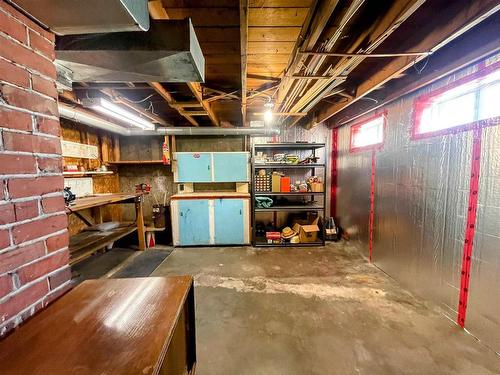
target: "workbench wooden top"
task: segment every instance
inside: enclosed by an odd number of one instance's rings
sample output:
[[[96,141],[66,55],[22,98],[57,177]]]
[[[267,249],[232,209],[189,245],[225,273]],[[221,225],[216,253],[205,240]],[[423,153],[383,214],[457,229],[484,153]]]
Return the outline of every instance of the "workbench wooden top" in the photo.
[[[189,275],[179,277],[157,277],[126,279],[87,280],[23,325],[0,343],[0,374],[33,375],[86,374],[157,374],[163,360],[176,324],[192,284],[192,279]]]
[[[120,202],[124,201],[128,201],[133,202],[135,198],[143,194],[140,193],[110,193],[108,194],[98,194],[86,197],[78,198],[66,209],[66,213],[69,213],[82,210],[105,205],[107,204]]]

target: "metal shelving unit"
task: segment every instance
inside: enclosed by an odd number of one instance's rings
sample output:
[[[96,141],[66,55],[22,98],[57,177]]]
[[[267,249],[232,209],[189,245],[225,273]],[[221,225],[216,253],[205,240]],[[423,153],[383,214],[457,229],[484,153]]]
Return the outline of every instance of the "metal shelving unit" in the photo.
[[[320,170],[324,185],[326,181],[326,165],[322,163],[310,164],[257,164],[254,162],[257,151],[287,151],[291,152],[298,151],[311,151],[313,156],[316,156],[316,151],[325,147],[324,143],[274,143],[272,144],[255,144],[252,148],[252,240],[253,246],[260,247],[292,247],[315,246],[324,246],[324,228],[321,228],[319,234],[320,240],[313,243],[305,243],[293,244],[289,243],[279,244],[268,244],[265,238],[256,238],[256,229],[257,213],[261,213],[266,212],[274,214],[274,221],[276,224],[278,212],[316,212],[318,216],[322,215],[324,220],[324,214],[326,210],[326,187],[324,186],[323,192],[255,192],[255,179],[256,171],[261,169],[282,170],[298,170],[304,172],[311,172],[311,175],[318,175],[316,170]],[[305,204],[279,205],[273,206],[269,208],[255,208],[255,196],[292,197],[309,197],[309,201]],[[317,197],[322,197],[322,205],[312,204]]]

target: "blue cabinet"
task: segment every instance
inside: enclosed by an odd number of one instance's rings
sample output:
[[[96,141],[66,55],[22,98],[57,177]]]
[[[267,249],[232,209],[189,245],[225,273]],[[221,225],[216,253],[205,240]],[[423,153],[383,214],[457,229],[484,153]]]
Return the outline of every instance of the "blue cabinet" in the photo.
[[[249,211],[250,203],[249,198],[239,193],[224,193],[215,198],[213,193],[198,193],[178,194],[173,196],[171,201],[173,242],[175,246],[231,245],[246,244],[250,243],[249,232]]]
[[[216,244],[240,244],[244,243],[244,219],[243,215],[244,211],[243,199],[214,199],[215,241]]]
[[[212,182],[212,154],[208,152],[202,153],[189,153],[176,153],[177,167],[176,178],[176,182]]]
[[[178,208],[178,230],[180,243],[185,246],[201,245],[210,243],[209,214],[209,200],[177,200]]]
[[[214,182],[244,182],[250,180],[248,175],[249,171],[248,165],[249,159],[249,153],[245,152],[213,152]]]
[[[176,167],[174,170],[174,181],[178,183],[217,182],[249,182],[249,152],[203,152],[199,153],[185,152],[178,152],[173,155],[176,162]]]

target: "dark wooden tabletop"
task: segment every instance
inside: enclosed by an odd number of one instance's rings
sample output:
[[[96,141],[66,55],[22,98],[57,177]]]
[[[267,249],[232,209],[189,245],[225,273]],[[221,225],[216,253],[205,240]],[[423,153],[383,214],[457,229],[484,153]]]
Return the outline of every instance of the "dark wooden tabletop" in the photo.
[[[162,278],[158,277],[125,279],[87,280],[23,325],[15,332],[0,342],[0,374],[32,375],[85,374],[153,374],[158,372],[177,320],[192,284],[192,278],[188,276]]]

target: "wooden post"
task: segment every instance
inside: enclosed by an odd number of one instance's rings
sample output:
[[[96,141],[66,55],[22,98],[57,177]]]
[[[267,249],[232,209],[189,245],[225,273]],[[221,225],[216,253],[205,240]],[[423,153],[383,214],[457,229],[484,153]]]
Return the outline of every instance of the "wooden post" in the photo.
[[[135,203],[136,215],[136,219],[138,238],[139,246],[139,250],[143,251],[146,249],[145,230],[143,211],[143,196],[141,195],[137,197],[136,196]]]
[[[101,206],[96,207],[92,208],[92,214],[94,221],[96,224],[100,224],[103,223],[103,220]]]

